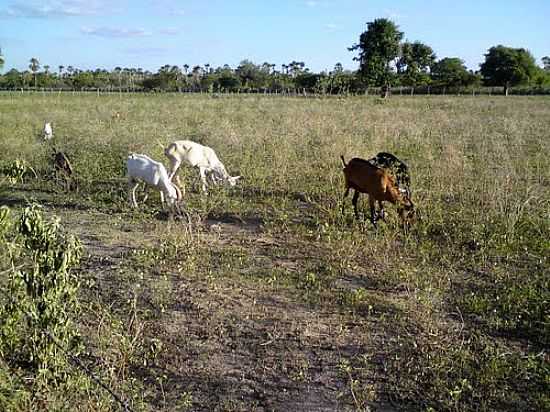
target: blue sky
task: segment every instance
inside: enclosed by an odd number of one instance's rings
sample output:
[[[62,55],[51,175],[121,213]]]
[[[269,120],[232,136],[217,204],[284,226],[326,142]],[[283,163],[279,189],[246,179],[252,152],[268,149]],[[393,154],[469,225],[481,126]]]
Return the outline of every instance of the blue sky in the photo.
[[[0,0],[0,47],[6,61],[3,72],[13,68],[24,70],[28,68],[30,58],[34,57],[55,72],[60,64],[83,69],[133,67],[156,72],[163,64],[191,66],[209,64],[214,67],[228,64],[234,68],[245,58],[259,64],[265,61],[279,65],[293,60],[302,61],[313,71],[331,70],[338,61],[347,69],[356,69],[357,65],[347,48],[357,42],[361,32],[366,29],[366,23],[380,17],[391,18],[410,41],[419,40],[431,46],[439,57],[461,57],[469,68],[477,70],[488,48],[498,44],[529,49],[539,64],[542,57],[550,54],[550,0],[392,0],[244,0],[240,1],[200,0]]]

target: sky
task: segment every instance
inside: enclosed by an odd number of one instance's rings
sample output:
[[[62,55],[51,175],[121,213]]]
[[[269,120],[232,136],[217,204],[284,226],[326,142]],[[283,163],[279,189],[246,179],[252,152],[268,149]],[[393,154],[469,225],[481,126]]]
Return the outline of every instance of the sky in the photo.
[[[550,55],[550,0],[254,0],[0,0],[0,48],[5,61],[3,73],[11,69],[26,70],[32,57],[56,72],[59,66],[72,66],[83,70],[100,68],[110,70],[116,67],[140,68],[154,72],[164,65],[206,65],[216,67],[228,64],[234,69],[245,58],[257,64],[268,62],[279,66],[295,60],[304,62],[311,71],[331,70],[338,61],[346,69],[355,70],[359,66],[352,58],[357,54],[346,49],[359,41],[359,35],[367,28],[366,23],[382,17],[392,19],[404,34],[404,40],[422,42],[432,47],[438,58],[457,57],[462,58],[469,69],[477,70],[489,48],[498,44],[529,49],[540,66],[542,57]]]

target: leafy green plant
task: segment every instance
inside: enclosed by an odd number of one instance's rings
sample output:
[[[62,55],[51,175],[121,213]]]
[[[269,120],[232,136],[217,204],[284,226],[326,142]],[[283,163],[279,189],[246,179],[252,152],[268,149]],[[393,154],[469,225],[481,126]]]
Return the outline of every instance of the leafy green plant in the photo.
[[[20,159],[16,159],[2,168],[2,172],[7,178],[11,184],[19,183],[23,183],[24,177],[32,173],[36,177],[36,173],[32,167],[24,160]]]
[[[59,221],[47,222],[35,205],[24,209],[17,225],[17,233],[10,243],[10,256],[12,269],[8,270],[5,290],[9,298],[5,299],[0,309],[0,355],[15,362],[24,362],[36,375],[36,384],[44,385],[51,381],[65,381],[69,374],[69,361],[66,354],[58,346],[73,354],[78,353],[79,347],[79,337],[72,320],[79,308],[77,297],[79,282],[71,270],[79,261],[82,249],[77,239],[62,232],[59,225]]]

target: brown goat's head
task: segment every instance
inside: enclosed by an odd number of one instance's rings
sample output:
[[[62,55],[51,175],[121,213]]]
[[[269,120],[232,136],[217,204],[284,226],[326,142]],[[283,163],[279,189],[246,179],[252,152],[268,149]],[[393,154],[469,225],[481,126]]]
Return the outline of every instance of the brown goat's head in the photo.
[[[402,194],[402,200],[401,204],[398,208],[398,213],[403,223],[407,225],[416,222],[416,214],[413,202],[407,194]]]

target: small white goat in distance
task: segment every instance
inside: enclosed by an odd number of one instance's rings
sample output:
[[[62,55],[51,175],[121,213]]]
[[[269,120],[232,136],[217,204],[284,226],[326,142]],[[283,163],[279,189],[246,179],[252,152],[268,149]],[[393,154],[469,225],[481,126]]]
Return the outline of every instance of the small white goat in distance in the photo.
[[[174,142],[167,146],[164,152],[168,158],[171,165],[169,177],[171,181],[176,175],[176,183],[181,184],[176,174],[182,162],[185,162],[191,166],[199,169],[203,192],[207,192],[207,184],[206,179],[207,174],[215,185],[222,182],[227,182],[231,186],[235,186],[241,176],[230,176],[212,148],[200,144],[189,140],[182,140]]]
[[[53,131],[52,124],[49,122],[45,122],[43,129],[43,139],[46,140],[51,140],[53,136]]]
[[[178,202],[182,200],[182,194],[180,190],[169,178],[165,166],[161,163],[154,160],[143,154],[130,154],[127,159],[127,170],[129,189],[129,199],[132,206],[137,207],[135,192],[140,180],[160,191],[161,203],[164,204],[164,197],[166,196],[168,205],[178,210]]]

